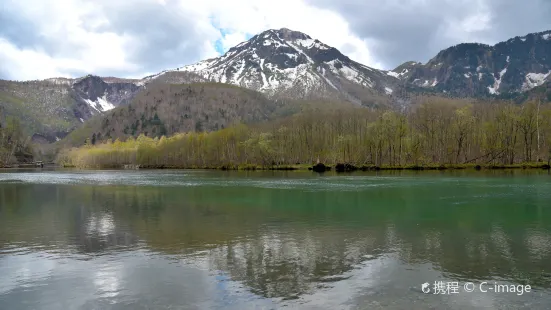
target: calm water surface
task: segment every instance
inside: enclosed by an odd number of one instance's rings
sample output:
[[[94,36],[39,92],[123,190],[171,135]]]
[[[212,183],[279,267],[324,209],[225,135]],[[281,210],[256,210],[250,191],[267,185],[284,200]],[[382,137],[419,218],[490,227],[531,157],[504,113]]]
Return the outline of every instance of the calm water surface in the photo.
[[[442,172],[323,175],[307,172],[128,171],[2,171],[0,175],[0,309],[305,309],[551,309],[551,176],[544,171],[486,172]],[[520,295],[514,293],[482,292],[478,289],[481,282],[509,285],[531,285],[531,291]],[[434,281],[459,282],[459,293],[433,294]],[[465,282],[473,282],[475,292],[464,292]],[[430,282],[431,293],[422,293],[422,285]]]

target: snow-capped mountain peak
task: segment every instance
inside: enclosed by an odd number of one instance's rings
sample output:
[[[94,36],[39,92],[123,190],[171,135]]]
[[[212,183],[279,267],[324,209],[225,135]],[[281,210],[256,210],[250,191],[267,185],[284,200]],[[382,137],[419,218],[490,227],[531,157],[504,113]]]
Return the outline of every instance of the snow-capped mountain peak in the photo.
[[[176,71],[193,72],[208,80],[224,83],[228,83],[264,92],[270,95],[283,95],[287,94],[296,98],[313,97],[344,97],[349,100],[360,101],[358,94],[359,90],[374,94],[390,94],[399,81],[396,77],[389,75],[382,71],[365,66],[352,60],[334,48],[306,34],[285,28],[268,30],[254,36],[250,39],[231,48],[222,56],[202,61],[166,72]]]

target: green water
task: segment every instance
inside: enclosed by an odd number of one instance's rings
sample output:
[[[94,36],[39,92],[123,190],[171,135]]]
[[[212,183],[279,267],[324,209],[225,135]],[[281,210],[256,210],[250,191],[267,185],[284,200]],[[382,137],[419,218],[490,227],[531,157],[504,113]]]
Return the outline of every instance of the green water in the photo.
[[[363,173],[344,175],[289,172],[142,171],[16,171],[0,171],[0,309],[387,309],[551,309],[551,175],[544,171]],[[459,293],[433,294],[434,281],[459,282]],[[502,285],[531,285],[531,290],[522,294],[490,291],[495,282]],[[472,293],[464,291],[464,284],[470,281],[475,289]],[[430,293],[422,293],[422,285],[430,282]],[[480,291],[481,282],[491,283],[483,287],[487,292]]]

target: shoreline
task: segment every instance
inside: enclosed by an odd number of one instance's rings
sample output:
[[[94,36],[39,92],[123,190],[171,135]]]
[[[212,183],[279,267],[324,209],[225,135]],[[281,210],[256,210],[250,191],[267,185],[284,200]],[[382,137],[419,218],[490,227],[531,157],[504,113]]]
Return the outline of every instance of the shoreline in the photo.
[[[337,173],[363,171],[363,172],[372,171],[408,171],[462,170],[510,170],[529,169],[550,170],[551,167],[546,163],[521,163],[523,164],[503,165],[477,165],[473,164],[445,165],[429,165],[419,166],[415,165],[399,166],[356,166],[349,164],[337,164],[324,166],[317,171],[315,165],[306,165],[302,164],[294,165],[276,165],[272,166],[252,165],[231,166],[227,165],[213,167],[211,166],[181,166],[159,165],[128,165],[106,166],[91,166],[81,167],[69,165],[60,165],[55,168],[99,169],[136,170],[209,170],[232,171],[312,171],[317,172],[332,171]]]

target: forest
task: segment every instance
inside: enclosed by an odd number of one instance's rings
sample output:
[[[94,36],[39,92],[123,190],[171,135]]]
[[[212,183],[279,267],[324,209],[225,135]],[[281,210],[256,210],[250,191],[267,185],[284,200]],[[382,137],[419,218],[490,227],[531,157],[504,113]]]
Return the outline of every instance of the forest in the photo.
[[[29,137],[25,135],[22,126],[17,118],[8,116],[4,120],[0,119],[0,167],[8,166],[8,165],[19,162],[28,162],[33,160],[33,151],[31,142]]]
[[[422,167],[436,166],[445,167],[458,167],[479,165],[486,167],[544,166],[549,163],[551,155],[551,105],[531,102],[521,105],[500,103],[474,104],[464,101],[443,102],[439,100],[428,100],[424,103],[405,110],[353,108],[329,111],[321,109],[305,112],[275,121],[253,125],[237,124],[217,131],[177,133],[169,137],[148,137],[143,134],[123,140],[89,141],[82,147],[62,150],[58,155],[58,164],[86,168],[116,168],[131,165],[147,168],[165,168],[272,169],[276,167],[310,166],[319,162],[329,165],[340,163],[377,168]]]

